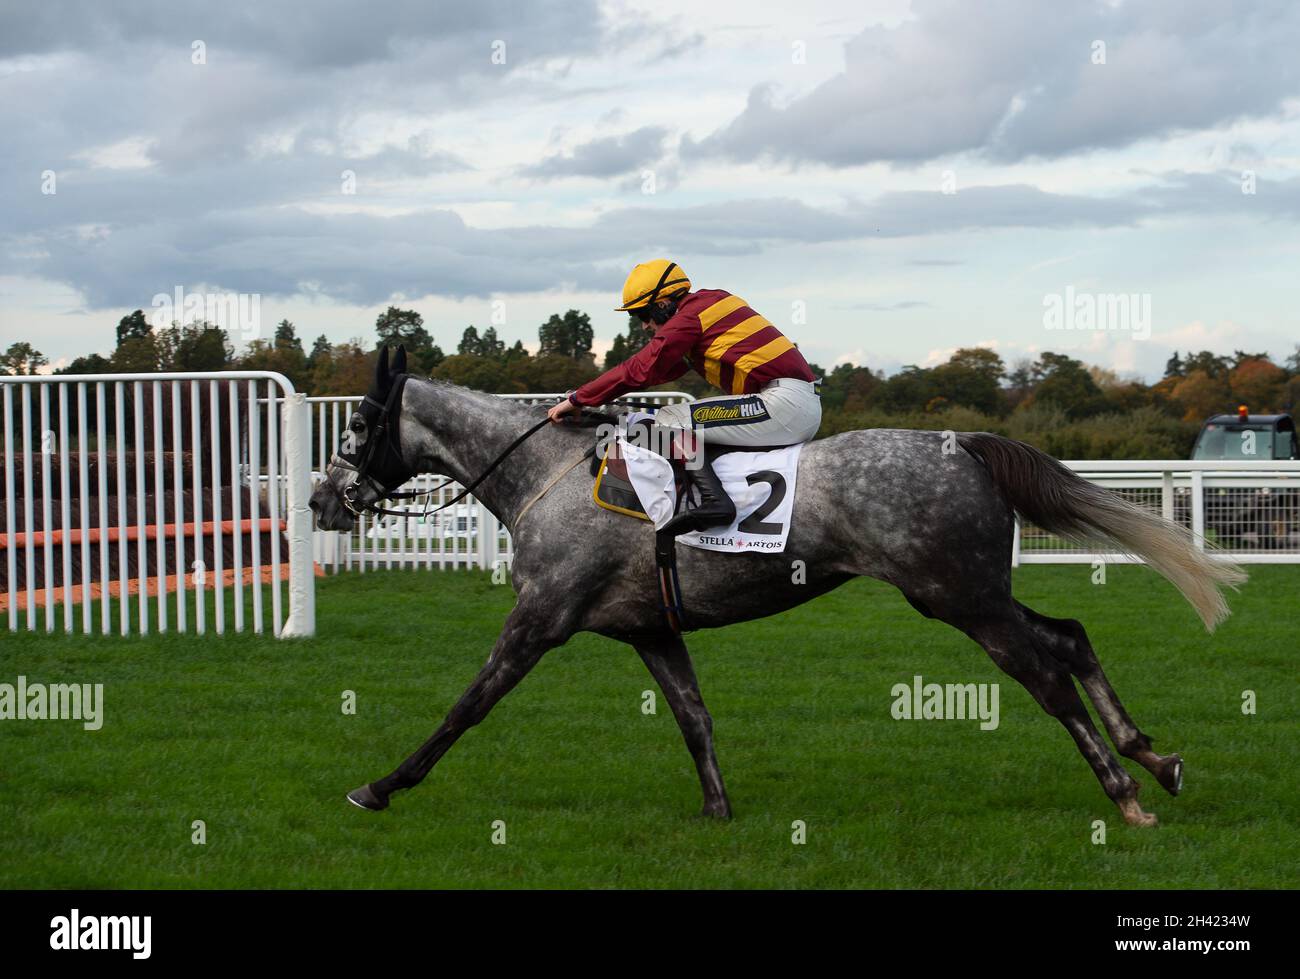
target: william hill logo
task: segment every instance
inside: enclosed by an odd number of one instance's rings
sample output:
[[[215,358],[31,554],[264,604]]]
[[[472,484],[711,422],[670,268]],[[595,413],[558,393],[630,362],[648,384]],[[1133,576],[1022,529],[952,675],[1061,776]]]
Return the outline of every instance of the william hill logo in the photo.
[[[748,401],[733,405],[707,405],[693,409],[692,416],[695,422],[701,423],[717,421],[748,419],[767,416],[766,409],[761,403]]]

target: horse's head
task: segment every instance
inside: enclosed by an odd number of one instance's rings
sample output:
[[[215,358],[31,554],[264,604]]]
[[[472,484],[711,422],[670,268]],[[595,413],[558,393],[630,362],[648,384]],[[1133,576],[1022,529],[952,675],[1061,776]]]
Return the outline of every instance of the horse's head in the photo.
[[[326,530],[350,531],[365,507],[375,504],[415,475],[403,456],[400,434],[402,394],[407,378],[405,349],[399,345],[390,367],[388,347],[381,350],[371,388],[349,421],[348,426],[340,438],[338,450],[329,463],[325,476],[312,495],[309,506],[316,513],[318,526]]]

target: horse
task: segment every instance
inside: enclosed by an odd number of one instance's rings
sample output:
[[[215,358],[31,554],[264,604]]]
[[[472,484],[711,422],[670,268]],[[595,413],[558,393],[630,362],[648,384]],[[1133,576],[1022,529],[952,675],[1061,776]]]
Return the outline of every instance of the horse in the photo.
[[[717,628],[791,609],[862,575],[897,587],[912,607],[965,633],[1067,730],[1108,796],[1131,826],[1154,826],[1158,819],[1138,804],[1139,784],[1123,767],[1093,723],[1074,683],[1078,679],[1120,755],[1139,763],[1172,796],[1182,788],[1183,760],[1177,753],[1160,756],[1120,703],[1080,622],[1043,616],[1011,597],[1011,553],[1015,514],[1069,540],[1108,545],[1142,558],[1180,590],[1210,631],[1229,613],[1222,588],[1238,586],[1246,577],[1239,568],[1196,547],[1189,531],[1079,477],[1032,446],[992,434],[878,429],[850,431],[803,446],[787,546],[784,554],[729,554],[684,547],[678,569],[693,628]],[[473,488],[477,499],[511,531],[515,549],[509,572],[517,599],[485,664],[428,740],[387,775],[347,793],[349,802],[369,811],[385,810],[393,793],[418,785],[456,741],[527,675],[547,652],[583,630],[623,642],[637,652],[669,703],[699,776],[705,816],[731,818],[732,810],[715,753],[712,718],[704,703],[685,640],[665,622],[649,525],[594,507],[586,460],[595,441],[591,425],[550,425],[532,408],[444,381],[408,375],[401,347],[391,362],[386,347],[378,358],[374,380],[309,502],[321,529],[346,531],[416,474],[436,473]]]

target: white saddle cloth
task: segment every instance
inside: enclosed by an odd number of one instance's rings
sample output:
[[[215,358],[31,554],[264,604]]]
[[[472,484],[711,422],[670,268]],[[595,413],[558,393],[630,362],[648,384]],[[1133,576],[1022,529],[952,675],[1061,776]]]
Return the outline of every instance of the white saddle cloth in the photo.
[[[736,506],[737,514],[731,525],[678,536],[680,542],[697,548],[736,553],[745,552],[782,553],[786,546],[794,503],[802,443],[770,451],[757,452],[737,451],[727,453],[715,459],[714,470]],[[648,449],[623,441],[619,449],[626,461],[629,478],[643,507],[657,529],[661,529],[675,514],[677,502],[672,466],[661,455]]]

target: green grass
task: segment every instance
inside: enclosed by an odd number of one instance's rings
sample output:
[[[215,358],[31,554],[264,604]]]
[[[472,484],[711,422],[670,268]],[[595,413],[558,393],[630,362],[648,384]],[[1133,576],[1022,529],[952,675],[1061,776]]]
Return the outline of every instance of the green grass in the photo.
[[[204,637],[105,639],[2,633],[0,682],[103,682],[106,721],[98,733],[73,722],[5,721],[0,730],[0,887],[1081,887],[1295,887],[1298,832],[1296,652],[1300,647],[1300,567],[1255,567],[1228,623],[1210,638],[1171,588],[1144,568],[1111,566],[1105,586],[1093,586],[1089,566],[1035,566],[1016,572],[1016,597],[1044,613],[1081,619],[1128,710],[1162,751],[1181,751],[1187,763],[1185,794],[1172,800],[1133,764],[1158,829],[1125,827],[1066,733],[968,639],[945,625],[920,618],[889,586],[860,580],[791,613],[689,638],[737,818],[727,823],[701,819],[697,778],[667,705],[643,715],[641,693],[654,685],[630,648],[586,634],[550,654],[480,727],[466,735],[418,789],[397,795],[385,814],[365,813],[345,803],[345,791],[385,773],[429,735],[485,659],[513,595],[479,574],[390,572],[345,575],[319,581],[319,637],[309,641]],[[916,674],[934,682],[1001,682],[1001,724],[994,732],[963,721],[895,721],[889,689]],[[191,844],[191,821],[206,821],[207,845]],[[357,692],[356,716],[339,711],[344,689]],[[508,844],[491,845],[493,820],[505,820]],[[807,845],[791,845],[793,820],[807,823]],[[1240,712],[1246,688],[1259,696],[1256,716]],[[1089,842],[1097,818],[1107,823],[1106,845]]]

